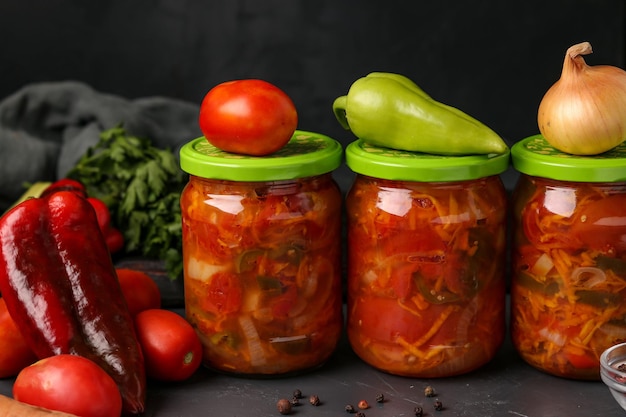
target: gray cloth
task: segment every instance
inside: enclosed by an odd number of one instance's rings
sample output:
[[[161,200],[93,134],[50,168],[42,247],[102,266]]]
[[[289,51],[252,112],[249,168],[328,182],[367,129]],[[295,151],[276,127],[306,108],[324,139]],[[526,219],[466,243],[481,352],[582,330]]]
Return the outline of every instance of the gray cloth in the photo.
[[[188,141],[201,135],[197,121],[199,105],[175,99],[162,97],[149,97],[132,100],[96,91],[88,85],[74,81],[29,84],[0,102],[0,213],[10,206],[25,190],[24,184],[39,181],[52,181],[64,177],[88,148],[98,142],[100,133],[121,123],[129,134],[150,139],[154,146],[171,149],[178,156],[178,148]]]

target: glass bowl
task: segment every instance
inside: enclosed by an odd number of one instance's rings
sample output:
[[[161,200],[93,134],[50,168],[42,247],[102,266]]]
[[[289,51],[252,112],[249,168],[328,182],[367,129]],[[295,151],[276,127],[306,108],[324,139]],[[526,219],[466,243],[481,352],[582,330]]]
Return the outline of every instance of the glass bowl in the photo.
[[[626,410],[626,343],[620,343],[607,349],[601,354],[600,361],[600,372],[602,381],[608,386],[612,395],[624,410]]]

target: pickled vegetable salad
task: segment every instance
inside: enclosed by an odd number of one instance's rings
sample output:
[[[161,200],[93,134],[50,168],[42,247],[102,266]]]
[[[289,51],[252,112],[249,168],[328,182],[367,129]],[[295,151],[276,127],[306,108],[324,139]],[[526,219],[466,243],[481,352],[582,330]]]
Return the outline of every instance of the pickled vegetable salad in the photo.
[[[353,348],[360,357],[377,368],[400,375],[426,377],[448,376],[467,372],[482,365],[491,359],[504,338],[504,302],[505,200],[501,186],[485,180],[472,187],[456,184],[432,187],[427,184],[404,182],[400,188],[390,186],[390,181],[365,179],[354,186],[348,199],[350,256],[349,261],[348,318],[348,334]]]
[[[262,187],[253,183],[232,184],[216,181],[198,182],[188,184],[182,198],[183,216],[185,283],[187,317],[198,330],[204,340],[206,365],[216,369],[245,374],[278,374],[315,367],[324,362],[334,350],[342,328],[340,273],[340,200],[335,183],[314,181],[291,183],[287,186]]]
[[[559,206],[551,205],[539,191],[528,197],[528,203],[523,210],[516,210],[520,217],[516,223],[522,225],[516,234],[516,262],[514,266],[515,277],[512,288],[512,335],[515,345],[527,362],[543,370],[561,376],[588,379],[599,379],[599,357],[603,350],[616,343],[626,340],[626,249],[624,215],[626,195],[610,193],[592,185],[578,185],[576,195],[568,196],[562,193],[553,202],[561,201]]]

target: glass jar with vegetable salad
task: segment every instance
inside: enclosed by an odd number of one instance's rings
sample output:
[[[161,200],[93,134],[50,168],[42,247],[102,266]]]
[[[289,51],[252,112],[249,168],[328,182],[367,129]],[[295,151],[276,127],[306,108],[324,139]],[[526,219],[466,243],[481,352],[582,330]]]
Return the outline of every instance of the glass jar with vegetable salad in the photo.
[[[514,232],[513,237],[511,300],[511,331],[514,345],[524,360],[536,368],[551,374],[567,378],[599,380],[599,359],[603,350],[626,339],[626,144],[597,156],[576,156],[557,151],[540,135],[534,135],[515,144],[511,150],[513,165],[521,173],[513,197]]]
[[[207,367],[228,373],[255,376],[276,376],[306,371],[322,365],[334,351],[343,327],[341,275],[341,193],[331,174],[341,162],[342,146],[332,139],[312,132],[296,131],[285,147],[273,154],[261,157],[244,156],[220,151],[201,137],[180,148],[181,168],[191,176],[181,196],[182,217],[185,306],[186,317],[198,332],[204,347],[204,362]]]
[[[505,330],[506,192],[499,175],[509,167],[509,152],[499,155],[444,156],[407,152],[375,147],[358,140],[346,148],[346,164],[357,174],[346,199],[348,226],[348,283],[347,332],[350,344],[357,355],[367,363],[380,370],[409,377],[445,377],[469,372],[489,362],[503,341]]]

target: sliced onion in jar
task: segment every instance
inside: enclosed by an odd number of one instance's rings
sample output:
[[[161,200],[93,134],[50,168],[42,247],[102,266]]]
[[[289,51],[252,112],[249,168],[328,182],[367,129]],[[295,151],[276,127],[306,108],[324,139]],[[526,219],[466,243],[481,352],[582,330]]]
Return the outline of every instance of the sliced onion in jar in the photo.
[[[438,377],[451,376],[465,373],[477,368],[482,365],[488,362],[491,356],[490,352],[486,351],[481,343],[475,341],[471,341],[461,346],[431,346],[430,349],[434,349],[443,348],[444,360],[435,364],[431,367],[425,368],[425,370],[429,369],[430,377]]]
[[[546,340],[550,342],[559,347],[564,346],[567,340],[565,336],[562,334],[553,330],[549,329],[545,327],[538,331],[540,336],[541,336]]]
[[[251,318],[246,315],[241,315],[239,318],[239,323],[247,342],[250,358],[250,363],[252,367],[257,367],[266,365],[267,361],[265,353],[261,343],[259,335]]]
[[[573,284],[584,287],[588,288],[592,288],[606,280],[606,276],[605,272],[601,269],[596,267],[577,267],[572,271],[571,278]]]
[[[534,265],[530,269],[530,271],[533,275],[541,277],[545,277],[550,271],[554,266],[554,264],[551,258],[548,254],[544,253],[537,259]]]
[[[475,325],[478,309],[478,297],[474,297],[469,303],[463,310],[458,317],[456,333],[457,340],[463,343],[467,342],[469,333],[471,327]]]
[[[307,299],[315,295],[318,285],[319,279],[327,279],[324,277],[320,277],[318,272],[319,271],[312,267],[310,262],[301,262],[300,266],[297,273],[296,280],[297,278],[298,290],[299,296],[303,297]],[[329,270],[327,268],[321,270]],[[330,269],[332,272],[332,265]]]
[[[185,266],[185,271],[189,278],[197,279],[198,280],[207,282],[214,274],[223,271],[226,267],[222,265],[215,265],[201,260],[195,257],[190,257]]]

